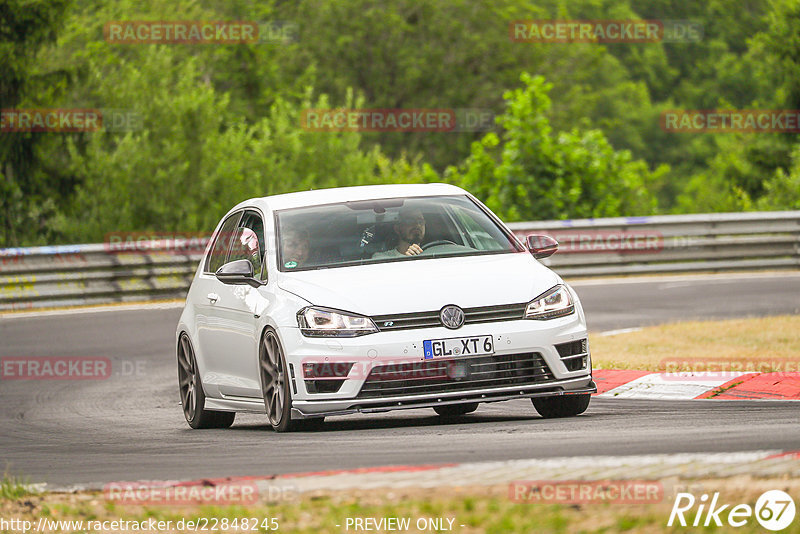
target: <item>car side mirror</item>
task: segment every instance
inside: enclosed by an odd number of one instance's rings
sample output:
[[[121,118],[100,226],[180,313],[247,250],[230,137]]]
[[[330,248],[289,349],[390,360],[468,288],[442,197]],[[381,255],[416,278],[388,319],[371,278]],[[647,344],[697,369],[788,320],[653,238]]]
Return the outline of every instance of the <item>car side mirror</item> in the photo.
[[[239,259],[227,263],[223,265],[216,271],[215,275],[218,280],[225,284],[232,285],[241,285],[246,284],[256,288],[266,284],[254,278],[253,264],[248,259]]]
[[[554,254],[558,249],[558,242],[552,237],[545,235],[527,235],[527,245],[529,250],[537,260],[548,257]]]

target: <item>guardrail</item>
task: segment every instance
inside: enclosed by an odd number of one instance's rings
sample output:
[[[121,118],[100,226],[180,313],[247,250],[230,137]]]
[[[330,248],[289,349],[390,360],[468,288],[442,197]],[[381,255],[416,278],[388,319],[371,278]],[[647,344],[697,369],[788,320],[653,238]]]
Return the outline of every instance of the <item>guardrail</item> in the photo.
[[[133,251],[119,250],[104,244],[71,245],[8,249],[0,249],[0,310],[13,310],[119,302],[184,298],[202,255],[202,248],[184,253],[168,248],[158,241],[137,242],[139,248]]]
[[[560,243],[559,253],[542,261],[564,277],[610,276],[663,273],[714,272],[740,270],[800,269],[800,211],[782,211],[778,212],[756,212],[591,219],[516,223],[508,224],[519,237],[532,233],[544,233],[556,237]]]
[[[533,233],[549,233],[561,242],[558,254],[542,261],[566,278],[664,273],[709,272],[750,270],[800,269],[800,211],[660,216],[510,223],[510,228],[520,237]],[[205,240],[195,242],[192,249],[182,249],[171,243],[152,241],[138,242],[134,250],[103,244],[96,244],[0,249],[0,310],[12,310],[118,302],[183,298],[201,258]]]

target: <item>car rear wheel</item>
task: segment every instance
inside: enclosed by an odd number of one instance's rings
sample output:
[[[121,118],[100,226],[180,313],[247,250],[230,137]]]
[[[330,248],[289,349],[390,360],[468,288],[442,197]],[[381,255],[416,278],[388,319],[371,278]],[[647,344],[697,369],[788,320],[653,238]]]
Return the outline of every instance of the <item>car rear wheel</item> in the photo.
[[[289,378],[282,349],[276,333],[272,330],[267,330],[263,336],[260,351],[260,369],[262,389],[266,410],[272,428],[278,432],[286,432],[294,430],[298,425],[291,418],[291,394],[289,388]]]
[[[205,398],[195,356],[188,337],[185,333],[181,335],[177,353],[178,363],[178,374],[180,394],[184,415],[188,424],[194,429],[213,428],[226,428],[232,425],[235,418],[235,412],[228,412],[205,410]]]
[[[432,409],[440,416],[447,417],[459,416],[474,412],[478,407],[478,403],[466,403],[462,404],[459,404],[436,406]]]
[[[531,400],[537,412],[544,418],[556,418],[576,416],[584,412],[588,407],[591,397],[590,393],[580,395],[568,395],[555,397],[533,398]]]

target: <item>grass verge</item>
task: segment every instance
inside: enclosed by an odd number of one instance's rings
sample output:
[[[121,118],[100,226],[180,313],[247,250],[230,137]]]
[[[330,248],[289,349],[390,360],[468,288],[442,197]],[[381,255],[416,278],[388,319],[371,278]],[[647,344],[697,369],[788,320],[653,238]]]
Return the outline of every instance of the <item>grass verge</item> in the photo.
[[[800,372],[800,316],[777,316],[773,317],[709,321],[679,322],[643,328],[637,331],[607,336],[589,334],[593,367],[607,369],[634,369],[651,371],[710,370],[701,368],[703,363],[735,362],[741,364],[745,371],[761,371]],[[673,367],[676,362],[685,364],[680,368]]]
[[[720,505],[728,503],[754,505],[764,490],[779,489],[797,496],[800,482],[779,477],[754,479],[748,476],[739,476],[732,479],[679,481],[670,494],[665,483],[664,499],[658,503],[642,505],[604,503],[580,504],[520,503],[509,500],[507,486],[383,489],[303,494],[287,502],[262,502],[254,506],[146,507],[116,505],[105,501],[101,493],[43,494],[1,503],[1,517],[38,521],[40,517],[61,521],[111,521],[115,520],[144,521],[152,518],[157,521],[197,521],[203,518],[228,519],[229,526],[224,529],[219,521],[215,530],[221,532],[243,532],[241,522],[236,529],[230,526],[233,520],[274,518],[278,532],[321,533],[356,532],[352,525],[348,528],[347,518],[408,518],[411,526],[406,532],[503,533],[573,533],[590,532],[615,533],[686,532],[688,527],[667,527],[676,489],[690,492],[697,497],[705,493],[720,492]],[[746,525],[735,529],[738,533],[764,532],[752,516]],[[417,529],[418,521],[442,519],[444,528]],[[800,533],[800,521],[796,521],[782,533]],[[691,525],[697,511],[696,507],[685,515]],[[728,525],[710,530],[723,532],[731,529]],[[271,530],[247,528],[247,531],[267,532]],[[180,532],[174,528],[158,532]],[[720,516],[724,523],[727,512]],[[53,532],[66,531],[55,528]]]
[[[5,472],[0,483],[0,499],[5,500],[13,500],[30,495],[33,493],[25,480],[12,476]]]

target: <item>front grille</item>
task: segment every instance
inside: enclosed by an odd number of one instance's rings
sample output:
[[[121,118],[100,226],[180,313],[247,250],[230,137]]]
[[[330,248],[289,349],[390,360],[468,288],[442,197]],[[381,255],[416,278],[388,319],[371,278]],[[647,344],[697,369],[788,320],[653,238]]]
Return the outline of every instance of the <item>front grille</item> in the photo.
[[[588,343],[587,338],[575,341],[554,345],[565,366],[568,371],[577,371],[586,368],[587,364],[588,348]]]
[[[375,316],[371,317],[380,331],[388,331],[442,326],[438,310],[422,312]],[[525,310],[528,303],[468,308],[464,308],[465,320],[464,324],[472,324],[523,319]]]
[[[455,359],[427,360],[418,362],[377,366],[372,369],[357,398],[371,398],[442,393],[507,386],[540,384],[555,379],[540,353],[526,353],[497,356],[489,356]]]

